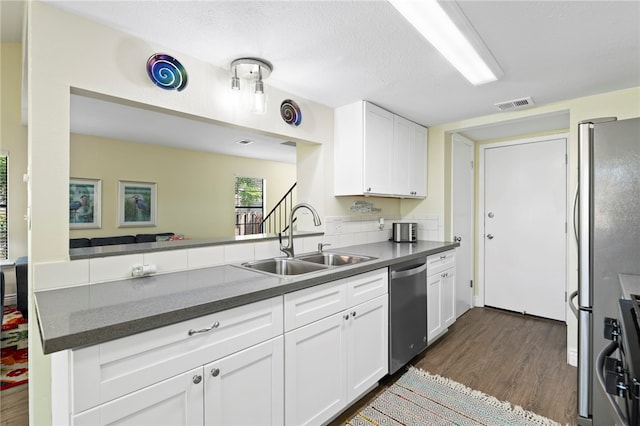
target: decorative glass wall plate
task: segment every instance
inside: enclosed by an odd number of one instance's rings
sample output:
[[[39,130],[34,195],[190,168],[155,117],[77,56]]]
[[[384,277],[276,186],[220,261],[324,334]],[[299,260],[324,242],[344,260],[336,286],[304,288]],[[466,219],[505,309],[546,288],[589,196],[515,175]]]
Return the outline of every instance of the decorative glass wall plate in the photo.
[[[290,99],[285,99],[281,104],[280,111],[282,119],[288,124],[295,126],[297,126],[301,123],[302,115],[299,107],[294,101]]]
[[[153,55],[148,59],[146,67],[148,75],[152,82],[162,89],[182,91],[186,87],[188,79],[186,70],[178,60],[167,54],[158,53]]]

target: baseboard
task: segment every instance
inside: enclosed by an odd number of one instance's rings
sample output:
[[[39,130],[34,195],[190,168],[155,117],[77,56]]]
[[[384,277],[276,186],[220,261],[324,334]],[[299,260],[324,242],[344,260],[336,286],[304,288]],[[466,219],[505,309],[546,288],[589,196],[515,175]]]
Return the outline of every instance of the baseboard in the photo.
[[[473,306],[476,307],[483,307],[484,305],[484,299],[479,296],[474,296],[473,299]]]
[[[3,306],[10,306],[17,305],[17,294],[5,294]]]
[[[576,366],[577,368],[578,362],[578,354],[576,349],[572,348],[568,348],[567,351],[567,363],[572,366]]]

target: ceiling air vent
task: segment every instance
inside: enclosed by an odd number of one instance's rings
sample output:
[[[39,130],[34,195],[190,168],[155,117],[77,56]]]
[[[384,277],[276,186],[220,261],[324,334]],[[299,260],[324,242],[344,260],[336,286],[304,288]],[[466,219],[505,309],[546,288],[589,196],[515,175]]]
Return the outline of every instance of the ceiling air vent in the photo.
[[[530,106],[534,104],[530,96],[523,98],[498,103],[494,104],[499,111],[503,111],[517,109],[521,109]]]
[[[281,144],[286,146],[295,147],[296,147],[296,142],[290,141],[285,141],[287,142],[282,142]]]

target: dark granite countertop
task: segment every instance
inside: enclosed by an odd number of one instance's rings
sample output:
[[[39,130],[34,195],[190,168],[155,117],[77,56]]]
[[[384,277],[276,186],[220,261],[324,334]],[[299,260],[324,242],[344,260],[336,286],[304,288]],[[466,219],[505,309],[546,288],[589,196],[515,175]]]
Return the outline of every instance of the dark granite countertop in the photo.
[[[334,267],[329,269],[297,276],[278,277],[231,265],[227,265],[104,283],[57,289],[36,291],[34,297],[44,354],[96,344],[213,313],[335,280],[363,273],[404,261],[445,251],[459,246],[460,243],[420,241],[416,243],[400,243],[384,242],[345,247],[326,251],[371,256],[378,259],[354,265]]]

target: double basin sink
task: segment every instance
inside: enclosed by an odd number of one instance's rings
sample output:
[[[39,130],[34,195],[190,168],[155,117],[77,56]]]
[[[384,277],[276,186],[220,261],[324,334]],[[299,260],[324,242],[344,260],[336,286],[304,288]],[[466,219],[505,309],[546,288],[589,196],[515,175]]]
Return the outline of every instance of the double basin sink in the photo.
[[[335,253],[322,253],[305,254],[292,258],[287,258],[281,257],[255,261],[242,263],[241,266],[245,268],[265,273],[281,276],[299,275],[328,269],[332,267],[344,266],[356,264],[376,259],[375,257]]]

